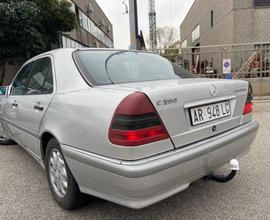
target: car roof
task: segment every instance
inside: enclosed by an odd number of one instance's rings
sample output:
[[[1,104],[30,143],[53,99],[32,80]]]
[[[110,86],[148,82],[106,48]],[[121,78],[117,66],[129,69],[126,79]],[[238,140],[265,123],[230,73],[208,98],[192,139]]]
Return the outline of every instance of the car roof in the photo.
[[[71,55],[75,51],[114,51],[131,52],[136,52],[152,54],[158,55],[154,53],[144,50],[133,50],[125,49],[107,48],[94,48],[86,47],[84,48],[60,48],[48,51],[31,58],[25,62],[23,66],[36,60],[46,56],[50,56],[52,57],[57,56],[61,56],[61,54],[66,55],[67,53]]]
[[[64,53],[68,52],[71,53],[75,51],[123,51],[140,52],[145,52],[147,51],[137,50],[120,49],[112,48],[106,48],[86,47],[84,48],[61,48],[48,51],[44,53],[38,55],[30,59],[30,60],[34,60],[40,57],[42,57],[48,55],[52,55],[56,53]]]
[[[87,48],[62,48],[56,49],[46,52],[45,52],[34,57],[28,60],[26,63],[28,63],[45,56],[53,56],[55,54],[68,53],[72,54],[75,51],[121,51],[138,52],[143,52],[150,53],[146,51],[136,50],[121,49],[109,48],[89,48],[85,47]]]

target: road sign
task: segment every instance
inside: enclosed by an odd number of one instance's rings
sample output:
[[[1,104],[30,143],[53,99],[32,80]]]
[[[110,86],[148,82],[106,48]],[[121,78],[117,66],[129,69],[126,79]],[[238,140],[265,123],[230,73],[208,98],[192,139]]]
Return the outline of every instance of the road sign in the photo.
[[[223,59],[223,74],[226,74],[231,73],[231,59]]]

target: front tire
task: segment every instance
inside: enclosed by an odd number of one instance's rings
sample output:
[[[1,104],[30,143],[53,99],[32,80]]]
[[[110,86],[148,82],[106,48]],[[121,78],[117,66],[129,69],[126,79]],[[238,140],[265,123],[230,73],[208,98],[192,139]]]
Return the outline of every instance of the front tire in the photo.
[[[72,209],[77,208],[82,204],[82,195],[76,182],[64,158],[58,142],[55,138],[49,140],[47,145],[45,159],[45,165],[47,177],[48,182],[50,190],[56,202],[64,209],[68,210]]]
[[[16,143],[11,139],[10,139],[0,136],[0,145],[15,145]]]

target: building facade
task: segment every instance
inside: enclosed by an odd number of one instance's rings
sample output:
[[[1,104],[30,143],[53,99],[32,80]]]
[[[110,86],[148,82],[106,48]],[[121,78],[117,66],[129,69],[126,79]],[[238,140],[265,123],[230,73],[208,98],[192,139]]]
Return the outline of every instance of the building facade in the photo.
[[[195,1],[180,27],[181,35],[181,41],[182,47],[217,45],[232,44],[252,43],[261,42],[270,42],[270,28],[268,28],[270,23],[270,0],[195,0]]]
[[[111,23],[104,13],[95,0],[68,0],[72,4],[71,9],[75,14],[76,18],[76,26],[74,30],[70,32],[66,33],[62,33],[60,46],[64,48],[73,47],[104,47],[110,48],[114,47],[113,38],[113,27]]]
[[[208,69],[213,69],[221,78],[224,73],[223,63],[225,59],[231,59],[231,72],[236,72],[242,77],[251,76],[250,72],[254,69],[268,71],[268,65],[270,58],[270,43],[270,28],[268,28],[270,23],[270,0],[195,0],[195,1],[180,27],[181,35],[181,42],[183,58],[183,62],[186,68],[198,74],[206,74]],[[270,74],[258,73],[257,76],[267,76]],[[260,66],[255,64],[260,62]]]
[[[235,78],[239,78],[247,80],[252,84],[253,88],[254,94],[259,96],[270,95],[270,4],[270,0],[195,0],[193,4],[180,27],[181,37],[181,45],[182,49],[181,62],[184,67],[202,77],[219,78],[225,78],[229,74],[233,74]]]

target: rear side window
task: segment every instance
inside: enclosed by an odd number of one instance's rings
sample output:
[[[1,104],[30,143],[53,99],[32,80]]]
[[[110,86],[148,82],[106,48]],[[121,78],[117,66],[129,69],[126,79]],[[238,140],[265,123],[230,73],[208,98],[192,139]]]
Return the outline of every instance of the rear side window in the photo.
[[[30,78],[26,95],[28,95],[49,94],[53,92],[53,87],[52,68],[51,59],[49,57],[43,58],[42,58],[34,62],[34,67],[33,65],[32,73]]]
[[[11,91],[11,95],[24,95],[27,91],[28,84],[30,76],[33,63],[29,63],[24,66],[17,75],[12,85]]]
[[[162,57],[154,54],[146,53],[142,52],[120,51],[76,51],[74,54],[75,61],[85,79],[92,84],[97,85],[119,84],[124,83],[138,82],[149,81],[162,80],[175,79],[179,79],[179,76],[176,75],[173,66],[169,61]]]

